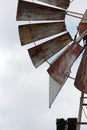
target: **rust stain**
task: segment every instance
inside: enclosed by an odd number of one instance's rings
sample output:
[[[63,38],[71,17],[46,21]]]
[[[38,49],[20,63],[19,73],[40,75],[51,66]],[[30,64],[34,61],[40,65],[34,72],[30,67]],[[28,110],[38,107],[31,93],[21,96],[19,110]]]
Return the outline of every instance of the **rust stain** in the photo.
[[[78,30],[79,28],[79,33],[82,34],[86,29],[87,31],[87,23],[81,23],[80,22],[79,26]]]
[[[78,44],[74,42],[68,49],[64,52],[63,53],[50,67],[48,70],[48,72],[53,79],[60,84],[62,84],[69,75],[69,72],[71,67],[78,56],[80,52],[82,49],[82,47]]]
[[[81,91],[87,94],[87,46],[84,53],[79,67],[78,70],[75,81],[74,85],[77,87],[75,88],[77,88]]]

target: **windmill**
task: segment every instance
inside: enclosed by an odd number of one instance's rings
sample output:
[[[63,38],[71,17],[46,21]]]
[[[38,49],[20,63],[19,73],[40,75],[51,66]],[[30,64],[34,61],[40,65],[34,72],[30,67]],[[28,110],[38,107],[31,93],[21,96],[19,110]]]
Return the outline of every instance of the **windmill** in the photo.
[[[50,76],[49,104],[50,108],[59,92],[62,88],[68,78],[73,78],[71,77],[70,76],[70,71],[72,66],[83,51],[83,56],[80,65],[77,72],[74,84],[76,88],[80,90],[82,94],[81,95],[80,109],[79,110],[78,123],[82,122],[81,121],[82,109],[83,103],[84,93],[87,94],[87,9],[84,14],[73,12],[68,10],[69,5],[72,3],[72,0],[40,0],[36,1],[24,0],[19,0],[18,2],[17,15],[17,21],[29,21],[29,23],[27,24],[19,25],[18,30],[19,28],[19,35],[21,43],[21,45],[33,44],[33,47],[29,48],[28,52],[31,58],[32,62],[36,69],[38,67],[43,63],[45,62],[49,63],[49,67],[47,71]],[[78,26],[77,33],[73,39],[68,31],[66,26],[65,19],[66,15],[77,18],[81,20]],[[83,46],[79,45],[82,40],[84,42]],[[37,44],[38,40],[39,41],[42,40],[40,44]],[[49,59],[51,59],[51,63],[50,64]]]

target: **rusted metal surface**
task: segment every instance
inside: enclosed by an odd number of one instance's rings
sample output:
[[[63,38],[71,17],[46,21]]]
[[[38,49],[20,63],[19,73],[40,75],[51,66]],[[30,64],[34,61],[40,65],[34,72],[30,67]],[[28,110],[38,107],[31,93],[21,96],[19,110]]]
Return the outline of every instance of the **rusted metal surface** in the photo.
[[[34,24],[20,25],[19,28],[19,33],[22,46],[23,45],[36,41],[47,37],[53,35],[54,35],[61,32],[66,30],[65,24],[66,23],[62,22],[55,23],[57,22],[53,23],[46,23],[38,24]]]
[[[38,4],[25,1],[19,0],[18,4],[17,15],[16,19],[19,21],[29,21],[29,20],[33,21],[37,21],[40,20],[38,21],[43,20],[64,20],[65,16],[65,11],[58,9],[49,7],[42,5],[40,5]]]
[[[67,34],[64,34],[58,37],[44,43],[34,47],[28,50],[30,56],[33,63],[35,67],[38,67],[39,66],[49,58],[59,51],[63,48],[69,43],[73,40],[72,39],[70,35],[68,34],[70,33],[65,33]]]
[[[70,69],[74,62],[78,56],[82,49],[82,47],[78,44],[75,42],[61,55],[60,56],[50,67],[48,70],[48,72],[53,79],[60,84],[62,84],[69,75]]]
[[[66,9],[68,8],[70,1],[71,0],[37,0],[51,5],[52,5],[60,7]]]
[[[85,12],[81,21],[79,24],[78,29],[80,36],[87,28],[87,9],[86,12]]]
[[[82,34],[87,28],[87,23],[80,23],[79,26],[79,33]]]
[[[77,88],[81,91],[87,94],[87,46],[84,53],[79,67],[77,73],[74,85],[77,87],[75,88]]]

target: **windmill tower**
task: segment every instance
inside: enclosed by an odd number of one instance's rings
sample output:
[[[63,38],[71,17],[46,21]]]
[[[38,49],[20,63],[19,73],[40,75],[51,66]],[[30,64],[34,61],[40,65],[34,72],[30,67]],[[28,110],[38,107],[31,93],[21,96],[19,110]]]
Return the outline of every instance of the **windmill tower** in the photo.
[[[21,43],[21,45],[33,44],[33,47],[29,48],[28,52],[31,58],[32,62],[36,69],[38,67],[43,63],[45,62],[49,63],[49,67],[47,71],[50,76],[50,80],[49,101],[49,106],[50,108],[52,104],[68,78],[73,78],[71,77],[70,76],[70,70],[72,66],[82,52],[84,51],[82,59],[76,75],[75,81],[74,83],[75,87],[81,91],[81,98],[79,111],[77,123],[78,125],[78,130],[80,130],[80,124],[87,124],[86,122],[81,122],[83,104],[85,107],[87,104],[83,103],[84,95],[85,94],[87,94],[87,11],[83,14],[78,13],[67,10],[72,1],[68,0],[40,0],[36,1],[24,0],[19,0],[18,2],[17,15],[17,21],[29,21],[29,24],[19,25],[18,30],[19,28],[19,35]],[[67,30],[65,20],[66,15],[77,18],[81,19],[81,20],[78,26],[78,30],[79,36],[75,34],[75,38],[73,40],[70,34]],[[81,40],[84,42],[83,46],[79,45]],[[48,62],[50,58],[52,58],[52,62]],[[39,45],[38,41],[40,41]],[[62,51],[61,55],[60,51]]]

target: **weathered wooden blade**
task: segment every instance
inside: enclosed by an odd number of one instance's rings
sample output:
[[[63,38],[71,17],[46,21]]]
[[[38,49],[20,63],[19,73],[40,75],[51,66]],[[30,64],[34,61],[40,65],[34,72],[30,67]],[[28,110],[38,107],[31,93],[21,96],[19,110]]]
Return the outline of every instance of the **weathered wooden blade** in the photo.
[[[61,32],[66,30],[65,23],[63,22],[55,23],[57,22],[53,23],[48,23],[34,24],[20,25],[19,28],[19,32],[21,44],[24,45],[38,40],[48,37],[52,35],[54,35]]]
[[[43,20],[64,20],[65,16],[65,11],[58,9],[49,7],[42,5],[40,5],[38,4],[25,1],[19,0],[18,4],[17,15],[16,19],[19,21],[29,21],[29,20],[33,21],[37,21],[40,20],[38,21]]]
[[[82,47],[78,44],[75,42],[62,54],[61,54],[59,58],[52,64],[48,70],[48,72],[53,79],[61,85],[69,75],[70,69],[74,62],[78,56],[82,49]]]
[[[44,43],[34,47],[28,50],[30,56],[33,63],[35,67],[38,67],[39,66],[49,58],[59,51],[63,48],[69,43],[73,40],[72,39],[70,35],[68,34],[70,33],[65,33],[67,34],[64,34],[58,37]]]
[[[51,5],[52,5],[60,7],[66,9],[68,8],[70,1],[71,0],[37,0]]]
[[[77,87],[75,88],[77,88],[81,91],[87,94],[87,46],[84,53],[79,67],[77,73],[74,85]]]

